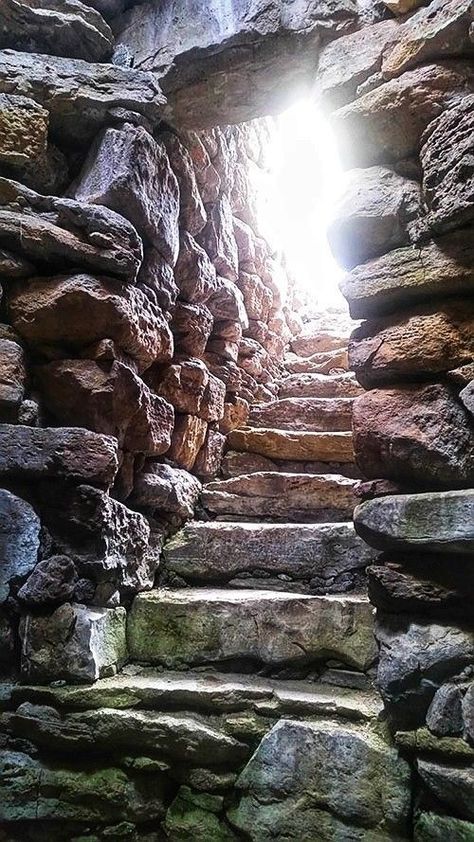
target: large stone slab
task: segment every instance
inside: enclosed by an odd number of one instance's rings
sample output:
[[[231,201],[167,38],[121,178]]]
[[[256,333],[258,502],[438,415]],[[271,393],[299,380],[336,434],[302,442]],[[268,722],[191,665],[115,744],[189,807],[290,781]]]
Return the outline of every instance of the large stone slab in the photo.
[[[474,254],[470,230],[450,233],[416,248],[399,248],[354,269],[344,277],[341,283],[341,290],[348,302],[352,318],[368,318],[391,313],[421,301],[429,301],[455,294],[469,296],[472,292],[474,281],[473,266]]]
[[[280,381],[279,395],[280,399],[289,398],[334,398],[338,399],[355,397],[363,391],[351,372],[344,373],[330,375],[305,373],[299,374],[291,374]]]
[[[385,383],[392,383],[414,377],[426,377],[439,374],[470,362],[474,356],[474,304],[468,299],[452,301],[448,299],[439,303],[420,305],[393,316],[366,322],[355,330],[349,343],[349,362],[360,383],[366,388]]]
[[[422,215],[421,190],[419,183],[401,176],[388,167],[374,166],[369,168],[352,170],[347,177],[347,182],[344,192],[335,209],[328,230],[328,239],[332,252],[340,264],[348,269],[405,244],[416,242],[420,232]]]
[[[112,748],[116,751],[150,751],[180,761],[196,765],[239,765],[249,754],[249,748],[197,715],[101,708],[97,710],[60,714],[53,708],[24,702],[16,711],[13,718],[13,729],[15,733],[31,740],[43,748],[52,748],[65,752],[87,751],[88,755],[97,754],[101,755]]]
[[[375,87],[364,92],[363,87],[358,97],[352,102],[332,114],[332,123],[337,137],[341,155],[346,165],[353,167],[367,167],[379,163],[383,164],[408,158],[418,153],[421,137],[430,122],[440,114],[448,104],[459,101],[474,88],[474,70],[468,62],[447,60],[439,63],[425,64],[403,73],[399,77],[378,85],[380,77],[375,78]]]
[[[78,200],[107,207],[124,215],[132,223],[142,236],[152,244],[172,267],[176,263],[179,247],[179,186],[171,167],[164,145],[156,142],[146,129],[125,123],[120,129],[108,128],[99,135],[90,150],[75,188],[75,196]]]
[[[51,129],[74,143],[90,140],[106,120],[110,109],[121,108],[137,112],[155,124],[161,117],[165,100],[158,83],[156,75],[107,63],[97,64],[75,59],[20,52],[13,50],[2,50],[0,54],[0,93],[20,94],[30,97],[47,108],[50,113]]]
[[[323,3],[312,0],[303,6],[264,1],[212,6],[212,13],[198,2],[174,0],[162,7],[150,1],[134,8],[124,17],[118,39],[132,50],[138,68],[158,71],[170,102],[168,114],[172,122],[194,128],[246,121],[257,115],[280,109],[295,96],[304,84],[312,80],[317,62],[317,47],[322,36],[326,41],[353,27],[357,7],[349,0],[339,0],[335,3]]]
[[[240,802],[229,814],[233,824],[255,842],[266,842],[279,836],[289,840],[320,840],[326,842],[336,839],[369,840],[369,829],[373,829],[377,839],[404,838],[408,831],[411,798],[410,785],[411,772],[408,763],[399,756],[397,751],[373,732],[360,730],[354,727],[336,725],[332,722],[300,722],[281,719],[263,739],[253,756],[239,777],[236,786],[242,792]]]
[[[313,593],[341,593],[361,585],[365,566],[374,560],[374,553],[356,536],[352,523],[309,525],[301,524],[235,523],[212,522],[208,523],[194,522],[189,524],[166,544],[164,550],[165,569],[192,583],[222,583],[232,581],[232,585],[266,587]]]
[[[47,683],[51,681],[64,680],[73,683],[88,683],[108,674],[112,674],[123,665],[127,656],[125,633],[126,612],[124,608],[92,608],[82,605],[65,603],[49,616],[24,615],[20,622],[21,652],[21,667],[23,677],[33,683]]]
[[[41,53],[50,53],[93,62],[104,62],[111,56],[114,41],[111,29],[99,13],[88,5],[70,0],[37,0],[2,0],[0,12],[0,46]]]
[[[380,615],[377,622],[376,633],[380,648],[380,657],[377,676],[377,684],[391,719],[397,729],[407,730],[424,725],[427,712],[437,689],[447,680],[460,672],[471,663],[474,655],[474,636],[471,630],[463,625],[456,625],[449,622],[434,622],[429,619],[412,616],[407,618],[393,615]]]
[[[269,519],[274,518],[282,518],[288,521],[301,519],[328,520],[350,519],[356,500],[354,492],[355,481],[337,474],[319,474],[261,471],[223,480],[216,481],[205,484],[202,495],[202,505],[213,514],[240,516]]]
[[[135,287],[119,283],[113,279],[80,274],[32,278],[27,285],[19,285],[12,290],[9,296],[9,310],[12,322],[20,335],[32,346],[49,346],[65,348],[84,349],[105,338],[112,339],[117,348],[137,362],[140,372],[156,362],[168,362],[173,354],[173,339],[167,322],[159,306],[152,303],[144,293]]]
[[[40,541],[40,521],[36,513],[30,504],[5,489],[0,489],[0,555],[1,559],[0,572],[0,603],[5,602],[9,595],[9,589],[10,581],[23,577],[32,571],[38,560],[38,553]]]
[[[273,666],[304,663],[330,658],[339,660],[361,670],[367,669],[376,657],[372,610],[366,598],[357,596],[309,596],[258,590],[245,591],[201,588],[176,590],[159,589],[136,597],[128,618],[128,642],[131,659],[160,664],[175,668],[180,664],[194,665],[248,660]]]
[[[359,534],[369,543],[378,549],[417,552],[439,552],[470,555],[474,548],[474,490],[466,490],[403,495],[393,495],[365,502],[356,508],[354,515],[354,523]]]
[[[323,432],[342,432],[351,430],[352,410],[352,400],[344,398],[295,398],[284,398],[265,404],[259,404],[251,409],[249,420],[249,425],[256,427],[280,427],[287,430]]]
[[[22,343],[15,331],[6,325],[0,325],[0,418],[2,422],[17,422],[21,413],[21,405],[24,399],[27,381],[26,362],[26,354]]]
[[[417,763],[418,772],[423,782],[430,792],[446,806],[467,820],[474,821],[474,767],[458,767],[448,766],[444,764],[420,759]]]
[[[464,487],[474,485],[474,430],[467,412],[448,387],[440,384],[413,385],[391,389],[375,389],[356,399],[353,410],[353,433],[357,464],[368,479],[383,478],[412,483],[417,489]]]
[[[419,812],[415,818],[415,837],[416,842],[445,842],[446,839],[457,840],[460,842],[470,842],[474,837],[474,824],[455,817],[432,812]]]
[[[51,706],[61,711],[88,711],[102,709],[114,710],[141,709],[164,711],[179,709],[217,715],[252,710],[265,716],[278,718],[285,713],[334,716],[349,720],[366,722],[378,716],[383,707],[379,695],[372,691],[362,691],[321,683],[298,680],[269,679],[261,676],[221,673],[162,671],[146,668],[139,671],[134,664],[132,674],[127,674],[127,668],[118,675],[100,680],[89,686],[33,686],[17,685],[12,688],[12,702],[15,707],[25,702]]]
[[[99,435],[80,428],[38,428],[20,425],[0,424],[0,477],[27,480],[51,477],[78,480],[109,487],[113,482],[118,468],[117,442],[110,436]]]
[[[53,262],[56,271],[69,267],[88,269],[133,282],[140,266],[143,254],[141,241],[136,231],[124,217],[108,209],[72,200],[41,195],[14,181],[0,178],[0,245],[21,259],[30,261],[42,268],[50,267]],[[27,273],[33,275],[34,270]]]
[[[99,763],[84,769],[73,769],[67,764],[45,764],[19,751],[2,751],[0,758],[0,818],[2,822],[53,822],[61,827],[66,821],[89,822],[96,824],[155,820],[159,821],[165,813],[165,784],[163,775],[154,775],[148,780],[145,775],[135,779],[120,768]]]
[[[330,433],[296,432],[266,428],[249,428],[232,430],[228,437],[228,444],[235,450],[253,452],[272,459],[285,459],[294,460],[349,463],[354,461],[352,434],[348,432]]]

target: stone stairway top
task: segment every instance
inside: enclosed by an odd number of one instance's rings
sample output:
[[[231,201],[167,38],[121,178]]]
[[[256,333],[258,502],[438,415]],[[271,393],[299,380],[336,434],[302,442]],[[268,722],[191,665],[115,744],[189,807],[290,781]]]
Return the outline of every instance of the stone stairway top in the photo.
[[[135,597],[127,622],[128,651],[132,660],[174,668],[194,665],[245,662],[254,666],[260,664],[274,667],[293,664],[298,665],[335,660],[362,671],[368,669],[376,659],[377,651],[373,630],[373,610],[366,596],[357,594],[315,596],[267,590],[206,588],[159,589],[142,593]]]
[[[358,503],[354,491],[358,481],[338,474],[321,474],[260,471],[223,480],[216,480],[206,484],[203,488],[201,496],[202,504],[206,510],[218,516],[231,515],[239,519],[260,517],[269,520],[275,518],[291,521],[298,520],[338,521],[351,519],[353,508]]]
[[[259,454],[272,459],[281,459],[311,461],[325,461],[347,463],[355,462],[353,447],[352,432],[297,432],[289,430],[263,427],[259,428],[246,427],[233,430],[228,436],[228,445],[236,451],[247,451]]]
[[[289,397],[287,398],[280,398],[276,401],[255,405],[250,412],[249,425],[256,427],[280,427],[288,430],[322,432],[343,432],[351,430],[353,398],[339,398]]]
[[[166,544],[164,550],[164,569],[191,583],[211,583],[243,588],[268,588],[303,593],[337,593],[350,591],[365,586],[365,566],[375,561],[376,553],[365,544],[355,532],[352,522],[315,524],[280,524],[236,522],[195,522],[189,523]]]

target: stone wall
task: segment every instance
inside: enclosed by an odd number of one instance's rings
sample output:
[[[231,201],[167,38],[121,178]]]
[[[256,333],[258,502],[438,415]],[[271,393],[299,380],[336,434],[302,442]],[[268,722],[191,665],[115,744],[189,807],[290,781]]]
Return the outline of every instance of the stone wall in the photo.
[[[387,20],[333,42],[321,54],[316,89],[317,99],[330,115],[350,177],[329,235],[333,251],[348,271],[341,287],[354,317],[364,320],[351,336],[348,363],[367,392],[354,402],[353,429],[357,464],[367,480],[360,490],[365,500],[354,512],[358,534],[383,554],[368,570],[370,599],[377,608],[377,636],[380,649],[378,683],[395,741],[413,762],[415,793],[415,839],[468,839],[473,835],[474,745],[472,726],[474,706],[472,596],[474,448],[473,389],[473,147],[472,3],[432,1],[406,18]]]
[[[3,291],[0,332],[0,534],[4,559],[0,573],[1,670],[37,682],[53,680],[88,681],[114,671],[125,661],[125,610],[135,593],[152,587],[158,572],[162,539],[192,515],[202,482],[218,472],[227,433],[246,422],[250,403],[272,400],[283,348],[300,323],[293,314],[287,274],[275,248],[262,237],[255,198],[266,178],[265,152],[273,122],[263,119],[240,126],[179,133],[161,120],[165,101],[155,75],[132,69],[129,53],[118,47],[104,16],[123,4],[41,3],[11,1],[0,9],[2,58],[0,75],[0,274]]]

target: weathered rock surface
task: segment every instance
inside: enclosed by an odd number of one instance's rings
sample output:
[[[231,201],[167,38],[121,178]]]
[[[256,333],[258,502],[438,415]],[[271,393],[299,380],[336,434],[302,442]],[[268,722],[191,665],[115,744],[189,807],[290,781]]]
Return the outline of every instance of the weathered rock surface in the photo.
[[[422,212],[420,185],[416,182],[403,177],[388,167],[375,166],[367,169],[358,169],[351,171],[347,186],[334,212],[334,217],[328,229],[328,238],[331,249],[339,263],[347,269],[351,269],[355,266],[397,247],[416,242],[420,232]]]
[[[427,787],[439,800],[464,818],[473,821],[474,817],[473,799],[474,795],[474,767],[451,767],[446,765],[425,760],[418,760],[417,768],[423,782]]]
[[[353,332],[349,345],[349,362],[359,381],[366,388],[380,384],[431,376],[469,363],[474,357],[474,305],[468,300],[448,301],[418,306],[395,316],[364,323]]]
[[[345,346],[331,351],[318,353],[306,358],[302,358],[296,355],[287,354],[284,364],[286,369],[289,373],[300,374],[322,374],[326,375],[339,374],[348,369],[347,350]]]
[[[217,289],[216,270],[208,255],[204,250],[189,233],[185,232],[181,236],[178,260],[175,269],[175,278],[178,285],[180,298],[191,303],[205,303]]]
[[[162,8],[150,2],[135,7],[125,16],[118,40],[130,48],[140,69],[157,70],[162,76],[162,82],[171,104],[168,116],[174,124],[196,127],[243,122],[258,114],[281,109],[314,75],[315,59],[320,36],[328,40],[353,26],[356,10],[351,2],[340,2],[322,5],[312,0],[303,7],[282,7],[278,2],[215,8],[211,18],[200,5],[192,4],[185,7],[175,1]],[[194,26],[187,26],[190,15]],[[220,95],[215,95],[216,85]]]
[[[128,620],[128,643],[131,658],[176,668],[180,664],[194,665],[248,660],[269,665],[307,663],[317,660],[335,658],[362,670],[370,666],[376,656],[372,610],[366,598],[357,596],[308,596],[268,591],[211,589],[158,590],[136,596]]]
[[[173,341],[168,324],[160,308],[152,303],[140,289],[126,285],[122,285],[109,278],[97,278],[90,275],[75,274],[46,278],[38,277],[31,279],[28,284],[16,287],[9,296],[9,310],[12,321],[19,334],[31,345],[83,349],[105,338],[111,338],[120,349],[136,361],[141,371],[155,362],[167,362],[173,354]]]
[[[126,595],[152,586],[157,561],[150,543],[150,528],[144,516],[129,509],[100,490],[84,485],[73,488],[67,486],[55,488],[42,483],[41,489],[40,504],[42,519],[54,539],[58,551],[73,559],[82,576],[99,583],[106,583],[113,594],[118,590]]]
[[[0,57],[0,93],[19,94],[30,97],[47,108],[50,113],[51,128],[74,143],[90,140],[106,121],[110,109],[123,108],[141,114],[154,124],[160,119],[165,101],[155,75],[111,64],[94,64],[82,60],[18,52],[14,50],[2,50]]]
[[[474,492],[470,490],[452,491],[390,496],[366,502],[356,508],[354,515],[354,523],[359,534],[369,543],[379,549],[415,552],[437,552],[469,555],[472,551],[474,538],[473,520]]]
[[[218,474],[226,444],[226,436],[209,426],[207,430],[206,437],[194,464],[194,470],[198,477],[203,480],[210,479]]]
[[[187,518],[193,517],[194,509],[199,497],[201,489],[201,483],[191,474],[184,470],[163,464],[150,461],[145,463],[143,471],[135,478],[131,503],[138,506],[153,509]]]
[[[443,111],[445,106],[471,92],[474,81],[474,74],[469,64],[458,60],[447,60],[442,62],[422,65],[382,84],[361,94],[354,102],[340,109],[332,115],[332,122],[337,136],[342,158],[349,167],[366,167],[410,158],[418,152],[421,136],[431,121]]]
[[[172,330],[175,337],[176,346],[179,347],[180,353],[194,357],[201,358],[204,354],[213,327],[213,316],[206,305],[194,305],[178,301],[173,313]]]
[[[297,374],[289,375],[280,382],[279,395],[280,399],[289,398],[352,398],[362,393],[362,389],[351,372],[334,375],[312,374]]]
[[[75,771],[67,766],[63,768],[57,764],[46,765],[24,753],[15,751],[2,751],[0,759],[0,819],[5,822],[52,820],[56,823],[71,821],[101,823],[105,822],[145,821],[151,819],[160,820],[164,814],[165,787],[162,777],[155,776],[148,782],[144,775],[137,778],[130,777],[120,768],[102,765]]]
[[[410,767],[394,749],[373,733],[346,726],[336,726],[331,722],[299,722],[282,719],[263,739],[253,756],[239,777],[236,785],[242,792],[240,803],[229,813],[232,823],[256,842],[275,838],[275,833],[289,840],[316,839],[326,842],[335,839],[370,839],[369,835],[359,835],[358,830],[373,828],[378,838],[386,840],[393,834],[404,836],[407,831],[410,806]]]
[[[76,423],[89,429],[115,437],[122,448],[130,452],[157,456],[166,452],[170,446],[174,423],[174,408],[163,398],[153,393],[139,377],[126,365],[116,361],[109,363],[90,360],[59,360],[36,368],[36,374],[46,405],[58,421],[64,424]]]
[[[240,516],[271,518],[281,518],[291,521],[314,519],[319,520],[339,520],[351,517],[356,500],[354,493],[355,480],[335,474],[318,475],[267,471],[260,471],[224,480],[219,480],[206,484],[203,489],[202,502],[205,508],[214,514]]]
[[[176,421],[171,440],[171,445],[168,454],[168,458],[180,467],[190,471],[193,467],[198,454],[205,441],[207,429],[207,422],[197,416],[191,415],[177,415]]]
[[[248,428],[233,430],[228,437],[228,443],[233,449],[255,453],[269,458],[310,461],[314,460],[318,461],[353,462],[354,458],[351,433],[327,433],[295,432],[283,430],[266,428]]]
[[[26,605],[37,608],[52,607],[72,600],[77,579],[76,569],[72,561],[66,556],[56,555],[39,562],[18,592],[18,598]]]
[[[95,710],[60,715],[54,708],[25,702],[16,711],[13,721],[13,728],[16,733],[32,740],[42,747],[51,747],[68,752],[86,749],[89,754],[101,754],[109,748],[112,742],[115,749],[122,750],[151,749],[155,753],[192,764],[217,765],[226,764],[238,765],[249,753],[249,748],[196,715],[158,713],[154,711],[121,710],[103,708]]]
[[[306,715],[323,715],[364,722],[369,721],[381,712],[380,696],[372,691],[359,691],[315,682],[275,680],[259,676],[197,671],[157,671],[151,668],[138,669],[133,664],[133,674],[127,674],[127,668],[116,676],[102,679],[90,686],[34,686],[16,685],[12,690],[12,699],[15,706],[26,701],[54,707],[61,711],[88,711],[106,708],[111,709],[144,708],[149,710],[182,709],[216,715],[248,710],[253,710],[271,718],[290,712]]]
[[[8,165],[25,165],[39,157],[45,151],[47,143],[49,116],[48,111],[32,99],[19,95],[0,94],[0,163]]]
[[[374,554],[355,534],[351,523],[310,525],[294,523],[289,524],[200,522],[193,522],[172,538],[165,546],[164,553],[166,570],[174,572],[187,581],[198,583],[232,581],[232,586],[251,587],[250,577],[261,586],[265,583],[277,589],[326,594],[345,592],[362,583],[364,567],[374,559]]]
[[[46,683],[60,679],[75,683],[88,683],[100,677],[117,671],[123,664],[127,656],[125,633],[125,608],[103,609],[65,603],[50,616],[25,615],[21,620],[20,633],[22,644],[22,675],[33,683]]]
[[[345,463],[312,461],[308,462],[288,460],[272,460],[266,457],[253,453],[228,450],[223,458],[222,467],[222,477],[229,478],[246,474],[262,472],[307,473],[312,474],[333,473],[352,478],[360,479],[360,474],[356,466],[351,463]]]
[[[30,504],[3,488],[0,492],[0,555],[1,559],[0,572],[0,602],[5,602],[9,595],[9,586],[11,581],[23,577],[32,571],[36,564],[38,559],[40,528],[40,520]]]
[[[415,822],[415,836],[416,842],[443,842],[447,839],[458,840],[461,842],[470,842],[474,835],[474,824],[454,817],[431,812],[421,812],[416,815]]]
[[[14,181],[0,178],[0,245],[20,258],[32,261],[42,267],[54,264],[56,270],[68,267],[78,267],[107,274],[131,281],[135,280],[142,258],[142,245],[138,234],[126,219],[104,207],[88,205],[74,200],[43,196]]]
[[[472,271],[473,249],[470,231],[457,231],[443,236],[417,248],[396,249],[383,256],[356,268],[341,281],[341,291],[348,301],[352,318],[367,318],[392,313],[401,307],[405,308],[420,301],[441,298],[454,294],[470,296],[472,289],[473,280]]]
[[[13,478],[27,480],[51,477],[86,481],[92,484],[110,486],[114,480],[118,467],[117,443],[112,437],[95,434],[79,428],[37,428],[28,426],[1,424],[0,429],[0,477],[4,479]]]
[[[423,138],[423,144],[420,154],[423,171],[423,194],[429,209],[428,221],[431,228],[435,231],[440,232],[470,223],[474,219],[472,161],[472,135],[474,124],[474,95],[467,95],[461,102],[446,110],[430,124]]]
[[[388,613],[426,615],[432,617],[452,617],[469,620],[474,592],[474,571],[467,569],[463,558],[452,554],[448,556],[419,556],[417,552],[404,558],[403,564],[393,562],[367,567],[369,600],[379,609]]]
[[[380,647],[380,658],[377,677],[377,683],[390,716],[397,727],[414,728],[424,724],[427,711],[439,686],[472,662],[474,651],[474,636],[468,628],[447,623],[433,623],[428,619],[415,617],[401,618],[394,615],[382,615],[377,621],[376,634]]]
[[[443,385],[434,384],[423,386],[406,386],[395,389],[375,389],[358,398],[353,405],[353,424],[354,446],[357,456],[357,463],[367,479],[381,477],[388,479],[411,482],[420,487],[463,487],[472,485],[474,480],[474,431],[467,412],[454,397],[450,389]]]
[[[98,12],[88,5],[70,0],[3,0],[0,12],[0,46],[22,50],[61,55],[93,62],[107,61],[111,54],[113,46],[113,35],[111,29]]]
[[[142,236],[154,246],[172,267],[177,261],[179,245],[179,186],[169,162],[165,147],[156,142],[145,128],[125,124],[121,129],[109,128],[99,135],[89,153],[75,190],[75,197],[81,201],[101,205],[123,214],[132,223]]]
[[[287,430],[323,432],[342,432],[351,430],[352,410],[352,400],[348,399],[324,398],[284,398],[265,404],[260,404],[252,408],[249,418],[249,425],[256,427],[280,427]]]
[[[236,281],[238,277],[238,251],[233,229],[233,221],[231,207],[228,199],[224,194],[218,202],[208,207],[208,218],[207,223],[199,237],[200,241],[205,249],[220,276],[232,281]]]

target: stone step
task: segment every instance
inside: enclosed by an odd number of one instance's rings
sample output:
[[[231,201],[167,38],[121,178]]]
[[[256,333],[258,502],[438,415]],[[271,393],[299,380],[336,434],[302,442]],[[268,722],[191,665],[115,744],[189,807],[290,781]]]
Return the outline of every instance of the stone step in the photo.
[[[257,454],[227,450],[221,464],[221,473],[223,478],[229,478],[245,474],[258,473],[268,471],[274,472],[319,474],[328,473],[337,474],[354,479],[362,480],[362,476],[357,466],[353,463],[283,460],[272,460]]]
[[[312,596],[265,590],[238,590],[211,588],[187,588],[175,590],[160,588],[136,596],[128,616],[127,631],[129,654],[132,660],[174,668],[207,664],[245,664],[254,670],[258,664],[263,667],[304,666],[334,660],[363,671],[369,668],[375,660],[377,652],[373,630],[374,624],[373,610],[366,596],[358,595],[331,596]]]
[[[338,521],[352,519],[353,508],[358,502],[353,489],[359,482],[341,475],[278,472],[274,471],[261,471],[223,480],[212,481],[204,486],[201,497],[204,508],[215,515],[229,515],[238,518],[282,519],[289,521],[300,519],[318,521]]]
[[[347,371],[349,366],[347,346],[323,353],[316,353],[308,357],[301,357],[290,353],[286,356],[283,364],[285,369],[291,373],[317,373],[326,375],[342,371]]]
[[[252,408],[249,418],[249,425],[256,427],[278,427],[288,430],[322,432],[335,432],[350,431],[352,422],[352,408],[353,400],[349,398],[281,398],[276,401],[257,405]]]
[[[290,374],[281,381],[279,391],[279,398],[349,398],[358,396],[364,391],[351,372],[329,375],[313,373]]]
[[[259,676],[212,672],[185,672],[161,671],[127,666],[120,675],[100,680],[89,686],[17,686],[10,692],[11,705],[14,709],[26,702],[54,707],[62,713],[107,709],[112,710],[143,709],[161,712],[184,711],[218,716],[246,711],[252,711],[265,717],[278,718],[282,715],[325,716],[364,722],[376,719],[383,709],[380,695],[374,689],[358,690],[318,682],[275,680]]]
[[[320,325],[310,325],[304,328],[302,332],[295,338],[291,340],[290,346],[293,353],[303,358],[311,356],[315,354],[325,353],[345,347],[349,344],[350,332],[345,332],[344,329],[329,329],[323,330]]]
[[[365,566],[375,561],[376,555],[356,534],[352,523],[328,523],[312,525],[298,523],[292,524],[201,522],[195,521],[189,523],[166,544],[164,549],[165,569],[192,583],[217,583],[246,588],[255,587],[311,593],[338,593],[361,587],[365,579],[364,572]]]
[[[352,437],[352,432],[319,432],[295,431],[271,428],[258,428],[246,427],[234,430],[229,434],[227,440],[230,447],[235,450],[256,453],[271,459],[285,459],[299,461],[313,461],[351,463],[355,462]]]

